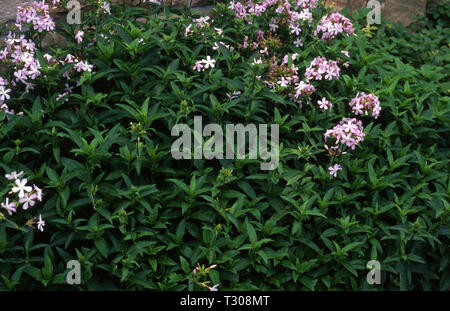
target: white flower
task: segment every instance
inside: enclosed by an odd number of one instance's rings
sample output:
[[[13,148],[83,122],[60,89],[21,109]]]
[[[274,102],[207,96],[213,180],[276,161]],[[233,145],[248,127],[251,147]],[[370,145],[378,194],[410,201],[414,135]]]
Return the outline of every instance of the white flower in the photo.
[[[209,288],[210,291],[218,291],[217,286],[218,288],[219,284],[218,284],[214,285],[214,286]]]
[[[37,223],[38,230],[43,231],[44,231],[45,222],[42,218],[41,213],[39,216],[39,221]]]
[[[298,36],[302,30],[300,29],[298,25],[292,24],[288,27],[291,29],[290,33],[294,33]]]
[[[293,43],[296,47],[300,47],[304,45],[303,44],[300,38],[297,38]]]
[[[19,192],[18,196],[21,198],[25,195],[24,191],[29,192],[33,189],[31,188],[33,187],[27,186],[26,187],[27,179],[25,178],[21,180],[20,179],[16,179],[15,182],[17,186],[12,188],[12,190],[14,193]]]
[[[256,59],[256,57],[251,64],[251,65],[262,64],[262,59],[260,58]]]
[[[282,87],[284,87],[288,86],[289,82],[289,80],[287,79],[284,78],[286,77],[282,77],[280,81],[276,82]]]
[[[6,174],[5,177],[6,178],[9,180],[18,179],[18,177],[20,177],[24,172],[22,171],[18,173],[15,171],[11,172],[10,174]]]
[[[192,31],[191,30],[192,24],[191,24],[186,27],[184,36],[188,36]]]
[[[0,86],[0,100],[2,101],[6,101],[4,100],[10,99],[10,97],[7,93],[11,92],[11,90],[9,89],[5,89],[5,87],[4,86]]]
[[[204,65],[204,69],[213,68],[215,67],[215,60],[213,59],[208,55],[206,60],[204,59],[203,58],[202,62]]]
[[[90,64],[89,65],[87,61],[80,61],[74,65],[74,68],[78,71],[76,72],[87,71],[91,72],[93,67],[94,66]]]
[[[110,15],[111,15],[110,8],[110,3],[105,1],[104,1],[102,5],[101,4],[101,9],[105,10],[103,11],[109,14]]]

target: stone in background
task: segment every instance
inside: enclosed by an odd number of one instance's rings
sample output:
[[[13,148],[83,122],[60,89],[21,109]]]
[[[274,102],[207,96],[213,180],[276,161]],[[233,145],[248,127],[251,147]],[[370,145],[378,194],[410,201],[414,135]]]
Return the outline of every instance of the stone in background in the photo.
[[[382,18],[394,22],[400,22],[406,26],[411,24],[414,20],[414,15],[425,15],[426,10],[427,0],[377,0],[381,3]],[[328,0],[324,3],[329,4],[334,3],[336,10],[341,10],[347,5],[351,11],[355,11],[359,8],[363,8],[367,6],[368,0]]]

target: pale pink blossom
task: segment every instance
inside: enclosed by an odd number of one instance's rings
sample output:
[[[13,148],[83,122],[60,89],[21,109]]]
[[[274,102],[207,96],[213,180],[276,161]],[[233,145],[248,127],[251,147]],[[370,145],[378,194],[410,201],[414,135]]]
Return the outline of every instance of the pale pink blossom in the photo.
[[[19,203],[24,205],[22,205],[23,210],[27,210],[29,206],[34,206],[35,202],[36,197],[37,199],[37,195],[33,193],[34,194],[28,195],[30,194],[26,194],[21,198],[19,199]]]
[[[80,30],[75,34],[75,38],[78,44],[79,44],[83,41],[84,31]]]
[[[8,213],[11,216],[15,211],[16,213],[16,204],[13,202],[10,203],[8,198],[7,197],[5,203],[1,203],[1,206],[6,209]]]
[[[341,166],[338,164],[336,164],[333,166],[328,167],[329,172],[330,170],[329,174],[335,177],[337,177],[337,174],[339,170],[342,170]]]

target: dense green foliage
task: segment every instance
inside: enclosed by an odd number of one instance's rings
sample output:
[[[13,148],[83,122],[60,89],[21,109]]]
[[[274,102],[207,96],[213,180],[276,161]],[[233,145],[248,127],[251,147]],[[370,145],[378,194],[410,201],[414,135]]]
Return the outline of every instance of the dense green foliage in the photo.
[[[428,24],[414,34],[399,25],[383,24],[371,29],[366,27],[365,9],[351,17],[357,36],[344,36],[330,42],[320,40],[306,27],[302,33],[304,47],[294,47],[288,33],[279,35],[284,45],[271,44],[278,54],[300,53],[295,64],[303,71],[315,57],[342,58],[341,49],[349,52],[349,68],[343,68],[339,79],[319,83],[311,103],[298,104],[290,101],[281,88],[270,89],[256,78],[266,67],[251,65],[255,54],[251,51],[237,52],[236,44],[268,20],[251,25],[235,20],[231,10],[220,3],[212,14],[213,26],[223,29],[224,39],[211,29],[205,42],[199,35],[185,36],[185,29],[192,21],[191,11],[155,7],[151,9],[111,7],[112,15],[91,13],[82,23],[97,26],[85,32],[84,41],[78,45],[74,40],[75,26],[66,25],[59,32],[67,36],[68,47],[47,52],[60,60],[69,52],[96,65],[92,72],[86,71],[73,78],[80,82],[67,101],[57,99],[67,80],[60,75],[74,64],[49,65],[41,51],[36,52],[44,78],[37,79],[35,89],[28,93],[14,90],[8,103],[24,115],[11,115],[0,124],[0,165],[5,173],[24,170],[24,176],[43,189],[43,201],[25,211],[10,216],[2,210],[5,219],[0,221],[0,289],[116,289],[199,290],[203,281],[220,284],[219,290],[443,290],[450,288],[449,257],[450,234],[449,123],[449,28],[436,17],[423,21]],[[171,128],[177,123],[186,123],[193,128],[193,115],[203,115],[203,123],[280,124],[280,161],[276,171],[260,171],[258,160],[174,160],[171,155]],[[347,103],[359,92],[374,93],[379,97],[382,109],[379,119],[362,116],[366,136],[356,149],[332,158],[324,147],[324,132],[352,113]],[[73,259],[81,261],[82,285],[66,285],[66,263]],[[380,286],[366,284],[367,262],[372,259],[381,262],[382,277]],[[193,71],[194,62],[209,55],[216,59],[216,68],[201,72]],[[40,210],[46,222],[44,233],[23,224]],[[325,96],[335,105],[334,111],[321,111],[315,102]],[[212,49],[215,40],[236,46],[234,51]],[[192,273],[197,264],[216,267],[203,275]],[[343,167],[336,178],[331,177],[327,168],[336,162]],[[10,181],[2,177],[1,203],[8,194]],[[321,6],[313,10],[316,24],[326,11]],[[231,101],[226,94],[237,91],[242,93]],[[176,18],[163,17],[170,12],[178,14]],[[11,69],[5,78],[13,79]]]

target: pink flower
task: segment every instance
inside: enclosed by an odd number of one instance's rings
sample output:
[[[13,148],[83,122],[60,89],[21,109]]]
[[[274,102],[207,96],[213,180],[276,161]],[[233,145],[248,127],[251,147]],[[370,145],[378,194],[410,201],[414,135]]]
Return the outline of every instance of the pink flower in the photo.
[[[261,55],[262,54],[265,54],[267,57],[269,55],[267,45],[265,48],[260,50]]]
[[[75,38],[78,44],[79,44],[83,41],[84,31],[81,30],[77,32],[75,36]]]
[[[314,33],[315,36],[322,32],[321,39],[325,41],[330,41],[334,39],[338,34],[344,32],[348,35],[354,35],[354,29],[352,24],[349,19],[338,13],[332,13],[334,14],[324,16],[318,26]]]
[[[353,111],[355,115],[364,115],[362,114],[369,115],[370,112],[374,118],[377,119],[380,113],[381,109],[380,102],[377,96],[373,94],[365,94],[363,91],[360,95],[359,92],[356,97],[352,99],[349,104]]]
[[[19,199],[19,203],[24,205],[22,206],[23,210],[27,210],[29,206],[34,206],[35,202],[34,200],[37,198],[36,194],[30,194],[32,195],[26,194],[21,198]]]
[[[66,59],[65,57],[65,62],[70,63],[75,62],[75,60],[76,60],[74,56],[70,54],[67,54]]]
[[[341,166],[338,164],[336,164],[333,166],[328,167],[329,172],[330,170],[329,174],[335,177],[337,177],[337,172],[340,170],[342,170]]]
[[[298,38],[292,43],[297,47],[302,47],[303,45],[302,40],[299,38]]]
[[[296,24],[290,24],[289,27],[291,29],[290,33],[296,33],[294,34],[298,36],[302,30],[299,27],[298,23],[294,23]]]
[[[308,81],[313,80],[322,80],[322,75],[325,74],[325,79],[332,80],[334,76],[335,78],[339,78],[340,74],[340,69],[338,66],[336,61],[328,60],[324,57],[317,56],[312,62],[311,60],[310,66],[306,69],[305,76]]]
[[[345,145],[353,150],[358,144],[364,140],[365,134],[363,130],[362,122],[354,118],[343,118],[336,126],[331,129],[327,130],[324,135],[325,143],[329,137],[336,139],[335,146],[339,146],[339,144]],[[336,148],[335,151],[340,152],[340,148]]]
[[[9,198],[6,198],[6,199],[5,203],[1,203],[1,206],[7,210],[9,215],[11,216],[15,211],[16,213],[16,204],[13,202],[9,203]]]
[[[332,108],[333,106],[326,98],[322,98],[322,100],[320,100],[316,103],[318,103],[320,109],[327,110]]]
[[[306,83],[302,81],[295,87],[296,92],[295,97],[296,99],[300,96],[306,95],[309,96],[316,90],[314,86]]]
[[[37,200],[42,201],[42,190],[35,185],[33,183],[33,187],[36,193]]]
[[[344,50],[343,50],[340,52],[346,56],[346,57],[350,57],[349,54],[349,52]]]
[[[196,61],[195,65],[193,66],[193,70],[197,70],[199,72],[203,69],[203,65],[202,65],[201,61]]]
[[[90,64],[89,65],[87,61],[80,61],[74,65],[74,68],[78,71],[76,72],[86,71],[91,72],[93,67],[94,66]]]
[[[32,24],[33,28],[39,32],[46,31],[51,31],[55,29],[55,24],[53,20],[49,14],[49,6],[43,1],[34,1],[30,2],[26,2],[17,8],[16,23],[17,28],[22,31],[23,23]]]
[[[26,75],[25,75],[23,70],[19,70],[13,73],[15,74],[12,74],[16,77],[16,81],[19,82],[23,83],[24,84],[26,83],[26,79],[27,79]]]

